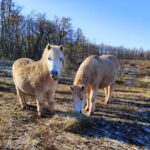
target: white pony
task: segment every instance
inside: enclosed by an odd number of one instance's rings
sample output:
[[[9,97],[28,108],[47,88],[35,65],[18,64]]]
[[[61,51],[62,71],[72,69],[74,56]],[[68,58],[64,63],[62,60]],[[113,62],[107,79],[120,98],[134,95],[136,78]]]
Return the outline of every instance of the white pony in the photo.
[[[53,114],[54,112],[54,96],[58,82],[58,79],[60,75],[64,62],[63,46],[52,45],[48,44],[45,49],[42,55],[42,58],[38,61],[33,61],[32,59],[26,58],[22,58],[15,61],[12,68],[13,78],[16,88],[17,93],[22,109],[25,109],[27,106],[25,98],[25,94],[27,93],[35,95],[37,103],[37,106],[38,116],[42,116],[42,112],[44,100],[45,95],[48,99],[49,109]]]
[[[113,87],[117,78],[119,68],[119,64],[115,56],[111,55],[105,55],[99,56],[93,55],[88,57],[82,62],[76,74],[73,84],[73,86],[71,86],[73,100],[74,106],[74,111],[78,112],[82,112],[82,109],[86,99],[86,105],[85,110],[89,110],[88,114],[91,115],[91,113],[94,113],[95,109],[95,99],[98,87],[103,88],[105,91],[105,103],[107,104],[110,100]]]

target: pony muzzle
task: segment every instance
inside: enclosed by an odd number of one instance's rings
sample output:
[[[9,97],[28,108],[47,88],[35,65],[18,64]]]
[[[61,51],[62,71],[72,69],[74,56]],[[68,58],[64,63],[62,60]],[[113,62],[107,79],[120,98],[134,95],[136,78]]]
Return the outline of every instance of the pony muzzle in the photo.
[[[58,71],[52,70],[50,73],[53,80],[58,80]]]
[[[77,113],[82,113],[82,111],[81,107],[74,107],[74,112]]]
[[[80,110],[74,110],[75,113],[82,113],[82,111]]]
[[[74,112],[81,113],[82,113],[82,110],[84,106],[84,101],[85,103],[84,99],[81,100],[77,99],[75,100],[74,101]]]

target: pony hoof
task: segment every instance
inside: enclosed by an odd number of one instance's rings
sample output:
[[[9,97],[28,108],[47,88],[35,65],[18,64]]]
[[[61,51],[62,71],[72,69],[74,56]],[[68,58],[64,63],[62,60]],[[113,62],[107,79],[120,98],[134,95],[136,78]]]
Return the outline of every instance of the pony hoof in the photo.
[[[91,111],[91,115],[94,115],[96,113],[92,112]]]
[[[104,102],[104,105],[107,105],[108,103],[109,102]]]
[[[96,113],[92,112],[88,112],[88,114],[86,115],[91,116],[95,114]]]
[[[26,110],[27,108],[27,106],[23,106],[22,105],[21,110]]]
[[[44,115],[38,115],[38,118],[44,118]]]
[[[108,101],[107,104],[111,104],[112,102],[113,101]]]
[[[92,113],[91,112],[87,112],[89,113],[86,115],[90,117]]]
[[[38,112],[38,117],[40,118],[44,117],[43,113],[42,112]]]
[[[88,111],[90,109],[88,108],[84,108],[84,111]]]
[[[55,113],[55,111],[50,111],[49,113],[50,115],[54,115]]]
[[[90,117],[91,115],[91,113],[89,113],[86,115]]]

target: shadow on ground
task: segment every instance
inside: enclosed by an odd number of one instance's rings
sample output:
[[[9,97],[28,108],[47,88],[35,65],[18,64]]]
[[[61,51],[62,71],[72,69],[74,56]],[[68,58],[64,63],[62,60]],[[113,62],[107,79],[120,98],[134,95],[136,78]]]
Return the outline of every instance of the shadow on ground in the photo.
[[[145,146],[148,148],[150,148],[150,143],[148,143],[150,140],[150,135],[148,131],[150,131],[150,129],[148,126],[144,125],[139,125],[136,123],[131,123],[116,121],[111,121],[101,118],[92,118],[93,122],[89,129],[88,128],[80,126],[80,129],[77,129],[70,132],[72,132],[78,134],[79,134],[82,136],[92,137],[95,138],[99,138],[103,137],[113,139],[122,142],[139,146]]]
[[[12,84],[2,81],[4,82],[0,81],[0,92],[15,92],[15,88],[14,84]]]
[[[115,99],[111,104],[105,105],[101,104],[97,104],[97,110],[95,114],[91,117],[86,117],[83,124],[83,119],[79,118],[81,117],[76,116],[77,119],[79,119],[78,124],[76,127],[70,128],[66,131],[73,133],[78,134],[84,137],[103,138],[107,138],[117,140],[117,141],[127,143],[132,145],[141,146],[148,148],[150,148],[150,121],[149,117],[150,115],[150,111],[147,110],[150,109],[150,105],[147,103],[150,102],[150,100],[148,99],[134,98],[123,98],[115,97]],[[58,114],[64,116],[70,116],[75,117],[74,115],[69,112],[61,112],[57,111]],[[58,103],[61,101],[71,101],[68,99],[63,99],[65,100],[58,99]],[[62,95],[63,91],[61,91]]]

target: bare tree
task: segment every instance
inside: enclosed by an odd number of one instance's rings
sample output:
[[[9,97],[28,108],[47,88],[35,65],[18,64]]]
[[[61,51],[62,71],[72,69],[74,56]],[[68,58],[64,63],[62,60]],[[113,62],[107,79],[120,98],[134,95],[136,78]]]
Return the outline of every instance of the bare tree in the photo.
[[[47,19],[46,15],[33,12],[30,15],[26,16],[21,15],[21,11],[20,7],[16,6],[13,0],[1,0],[0,3],[0,58],[5,57],[3,58],[14,59],[22,57],[30,57],[34,59],[38,59],[41,55],[43,49],[47,43],[56,44],[58,45],[63,44],[66,46],[65,52],[67,63],[72,65],[78,64],[89,55],[95,54],[98,55],[107,54],[111,54],[115,55],[119,58],[124,59],[150,59],[150,55],[149,51],[144,51],[142,48],[138,49],[136,48],[130,49],[123,46],[115,47],[103,44],[98,45],[89,41],[85,36],[80,28],[77,28],[77,30],[74,30],[71,23],[71,18],[65,17],[60,18],[56,17],[52,20]]]

